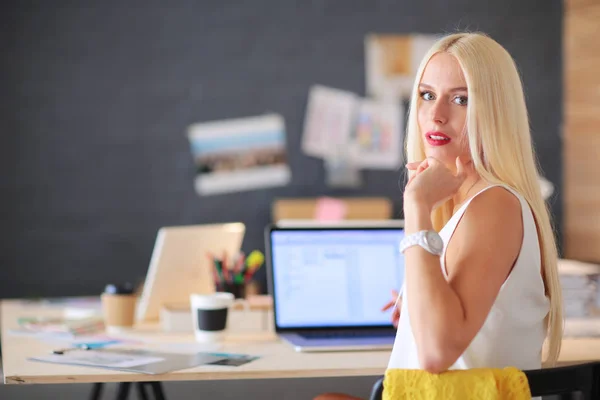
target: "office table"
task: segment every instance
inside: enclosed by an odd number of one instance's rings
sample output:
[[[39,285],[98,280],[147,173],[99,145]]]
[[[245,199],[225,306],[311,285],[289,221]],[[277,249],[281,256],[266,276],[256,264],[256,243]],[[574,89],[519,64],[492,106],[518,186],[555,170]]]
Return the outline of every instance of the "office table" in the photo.
[[[61,308],[26,303],[19,300],[3,300],[0,305],[4,380],[6,384],[28,384],[89,383],[210,380],[334,377],[365,376],[378,376],[383,374],[389,358],[389,351],[313,353],[298,353],[290,346],[278,339],[272,331],[254,332],[231,332],[218,351],[256,355],[262,358],[238,367],[220,366],[203,366],[157,375],[149,375],[95,368],[74,366],[28,361],[28,357],[49,354],[58,345],[41,341],[35,338],[10,334],[9,330],[18,328],[17,318],[27,316],[60,316],[64,312]],[[141,340],[143,343],[125,347],[164,351],[164,344],[173,344],[197,346],[192,333],[163,333],[156,324],[141,325],[129,333],[125,337]],[[600,360],[600,339],[565,339],[559,363],[563,365]]]
[[[383,373],[389,357],[389,351],[363,352],[358,356],[356,352],[324,353],[303,354],[294,351],[292,347],[279,340],[273,332],[239,333],[231,332],[219,350],[225,352],[257,355],[262,358],[238,367],[218,366],[204,366],[158,375],[140,374],[87,367],[83,367],[28,361],[28,357],[48,354],[59,346],[30,337],[13,335],[7,332],[18,327],[17,318],[25,316],[58,316],[63,313],[60,309],[53,307],[37,307],[33,305],[25,305],[19,300],[5,300],[0,304],[4,379],[6,384],[75,383],[160,381],[291,378],[362,376],[377,375]],[[126,337],[143,341],[145,343],[125,346],[129,348],[154,349],[158,351],[166,351],[161,346],[168,343],[189,343],[196,346],[193,335],[161,332],[157,325],[146,325],[136,329]]]

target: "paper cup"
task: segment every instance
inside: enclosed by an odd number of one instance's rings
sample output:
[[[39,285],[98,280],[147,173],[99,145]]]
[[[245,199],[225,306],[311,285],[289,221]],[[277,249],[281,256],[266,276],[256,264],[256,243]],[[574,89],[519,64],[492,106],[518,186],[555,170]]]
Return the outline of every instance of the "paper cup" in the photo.
[[[233,294],[224,292],[218,292],[218,293],[202,295],[193,293],[190,297],[195,337],[198,342],[214,342],[224,339],[227,323],[228,311],[235,299]]]
[[[126,295],[103,293],[101,297],[104,321],[108,333],[117,333],[131,328],[134,324],[134,317],[137,298],[133,295]]]

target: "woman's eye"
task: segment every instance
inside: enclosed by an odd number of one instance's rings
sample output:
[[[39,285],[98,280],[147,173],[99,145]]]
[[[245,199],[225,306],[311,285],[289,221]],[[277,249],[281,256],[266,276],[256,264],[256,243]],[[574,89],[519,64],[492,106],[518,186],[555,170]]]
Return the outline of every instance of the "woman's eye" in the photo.
[[[465,106],[468,104],[468,98],[465,96],[458,96],[453,99],[453,102],[458,105]]]
[[[434,99],[434,95],[430,92],[426,92],[428,91],[424,92],[421,92],[421,98],[427,101],[433,100]]]

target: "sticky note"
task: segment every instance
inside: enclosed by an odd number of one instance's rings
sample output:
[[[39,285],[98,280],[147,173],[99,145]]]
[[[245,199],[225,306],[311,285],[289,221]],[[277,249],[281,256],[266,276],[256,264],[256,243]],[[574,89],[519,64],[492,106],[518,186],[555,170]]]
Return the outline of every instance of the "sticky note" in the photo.
[[[321,221],[337,221],[342,220],[346,217],[347,209],[345,202],[341,200],[333,198],[327,197],[322,197],[317,200],[315,212],[315,219]]]

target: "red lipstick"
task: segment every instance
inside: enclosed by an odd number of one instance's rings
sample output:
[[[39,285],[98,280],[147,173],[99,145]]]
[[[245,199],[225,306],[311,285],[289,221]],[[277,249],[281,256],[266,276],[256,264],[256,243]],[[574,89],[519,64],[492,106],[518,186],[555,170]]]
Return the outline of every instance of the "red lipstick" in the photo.
[[[433,146],[442,146],[447,144],[451,142],[451,138],[445,134],[441,132],[437,131],[429,131],[431,132],[427,132],[425,136],[428,143]]]

